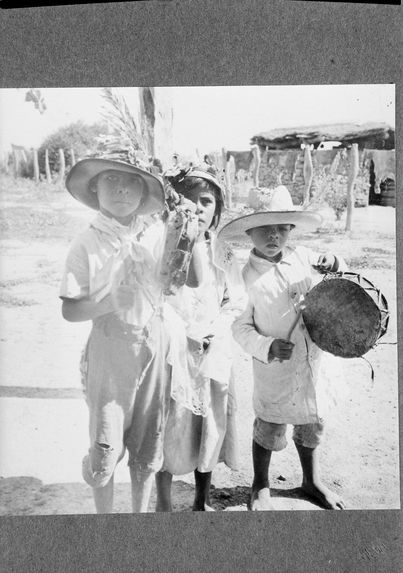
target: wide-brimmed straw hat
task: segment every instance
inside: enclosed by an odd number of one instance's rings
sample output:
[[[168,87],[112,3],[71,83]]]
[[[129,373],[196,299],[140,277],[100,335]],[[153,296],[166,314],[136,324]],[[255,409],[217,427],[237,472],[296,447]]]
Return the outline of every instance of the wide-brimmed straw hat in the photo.
[[[163,185],[160,179],[148,172],[133,165],[114,160],[95,158],[89,158],[80,161],[73,166],[66,179],[66,186],[71,195],[76,199],[93,209],[99,210],[99,204],[97,194],[90,190],[89,185],[91,179],[100,173],[107,170],[115,170],[137,175],[144,181],[146,188],[140,205],[136,210],[136,214],[142,215],[151,214],[162,210],[164,206],[165,198]]]
[[[313,230],[319,227],[322,221],[322,217],[319,214],[312,211],[308,211],[294,205],[290,194],[287,188],[282,185],[274,189],[271,196],[268,197],[264,209],[236,218],[225,225],[219,232],[219,237],[224,240],[233,238],[251,229],[267,225],[287,224],[291,224],[303,230]]]

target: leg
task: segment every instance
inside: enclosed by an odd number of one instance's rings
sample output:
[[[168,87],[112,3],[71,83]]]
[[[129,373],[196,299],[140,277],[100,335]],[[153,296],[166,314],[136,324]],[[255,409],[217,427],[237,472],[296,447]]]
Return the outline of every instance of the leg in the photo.
[[[93,494],[96,510],[98,514],[108,513],[112,513],[113,507],[114,480],[113,474],[112,476],[106,485],[101,487],[92,488]]]
[[[132,507],[133,513],[143,513],[148,512],[148,509],[151,492],[155,474],[151,472],[140,472],[137,468],[131,467],[130,468],[132,498]]]
[[[269,478],[269,469],[272,451],[264,448],[254,441],[253,440],[252,448],[253,460],[254,476],[251,493],[250,509],[253,511],[272,510],[273,508],[270,497]]]
[[[212,472],[200,472],[196,469],[194,472],[195,480],[195,496],[193,506],[193,511],[214,511],[210,504],[210,488],[211,482]]]
[[[299,456],[303,473],[303,477],[302,488],[307,495],[313,498],[321,504],[326,509],[345,509],[345,505],[342,499],[336,494],[327,488],[321,481],[319,475],[319,463],[317,447],[313,448],[306,447],[296,442],[295,443]]]
[[[278,424],[264,421],[258,418],[254,420],[253,435],[253,443],[252,448],[254,472],[254,477],[251,494],[250,509],[254,511],[270,510],[274,509],[271,500],[269,482],[269,469],[272,451],[279,451],[285,448],[287,442],[285,436],[287,427],[286,424]]]
[[[172,512],[171,493],[172,478],[172,474],[167,471],[161,471],[156,474],[155,479],[157,491],[157,495],[156,512]]]

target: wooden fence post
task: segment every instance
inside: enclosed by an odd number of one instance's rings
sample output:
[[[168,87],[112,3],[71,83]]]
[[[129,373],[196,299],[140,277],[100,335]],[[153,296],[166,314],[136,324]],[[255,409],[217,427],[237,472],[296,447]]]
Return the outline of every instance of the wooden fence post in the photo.
[[[64,150],[60,148],[59,151],[59,161],[60,165],[59,170],[59,179],[58,177],[59,182],[63,182],[64,181],[65,171],[65,159]]]
[[[49,153],[47,148],[46,147],[45,154],[45,171],[47,183],[51,183],[52,180],[51,175],[50,167],[49,162]]]
[[[354,191],[355,181],[358,174],[359,167],[359,163],[358,144],[354,143],[352,146],[350,153],[350,167],[347,184],[347,211],[345,231],[351,231],[354,206]]]
[[[9,157],[7,152],[3,152],[2,157],[2,168],[6,174],[9,174]]]
[[[232,208],[232,189],[229,171],[229,161],[227,161],[227,154],[226,150],[222,147],[222,153],[224,169],[224,179],[227,196],[226,206],[230,209]]]
[[[305,207],[309,205],[310,199],[310,189],[312,184],[313,176],[313,168],[312,157],[310,148],[310,144],[305,144],[304,155],[303,175],[304,179],[303,206]]]
[[[38,150],[33,148],[32,151],[33,161],[34,177],[35,183],[39,183],[39,170],[38,155]]]
[[[251,149],[253,157],[254,164],[253,171],[253,186],[256,188],[260,187],[259,186],[259,178],[260,158],[260,154],[258,145],[253,145]]]

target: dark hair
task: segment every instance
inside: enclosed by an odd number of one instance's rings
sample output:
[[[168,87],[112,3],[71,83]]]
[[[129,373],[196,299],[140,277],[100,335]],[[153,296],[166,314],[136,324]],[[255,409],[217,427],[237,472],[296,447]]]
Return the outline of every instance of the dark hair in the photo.
[[[209,181],[201,177],[186,176],[180,181],[171,181],[171,184],[176,192],[186,196],[190,191],[198,187],[213,194],[216,202],[215,212],[210,227],[216,229],[219,224],[224,206],[222,195],[220,189],[215,185]]]

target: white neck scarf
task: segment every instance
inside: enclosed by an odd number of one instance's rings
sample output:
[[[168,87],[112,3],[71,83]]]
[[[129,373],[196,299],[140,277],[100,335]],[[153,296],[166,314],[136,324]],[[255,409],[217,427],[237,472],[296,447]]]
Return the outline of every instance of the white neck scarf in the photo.
[[[117,251],[116,255],[122,259],[129,255],[136,261],[143,260],[143,250],[138,243],[140,237],[145,227],[144,222],[140,219],[134,216],[129,225],[123,225],[113,218],[107,216],[99,212],[96,218],[91,222],[91,226],[105,235],[110,243]]]

